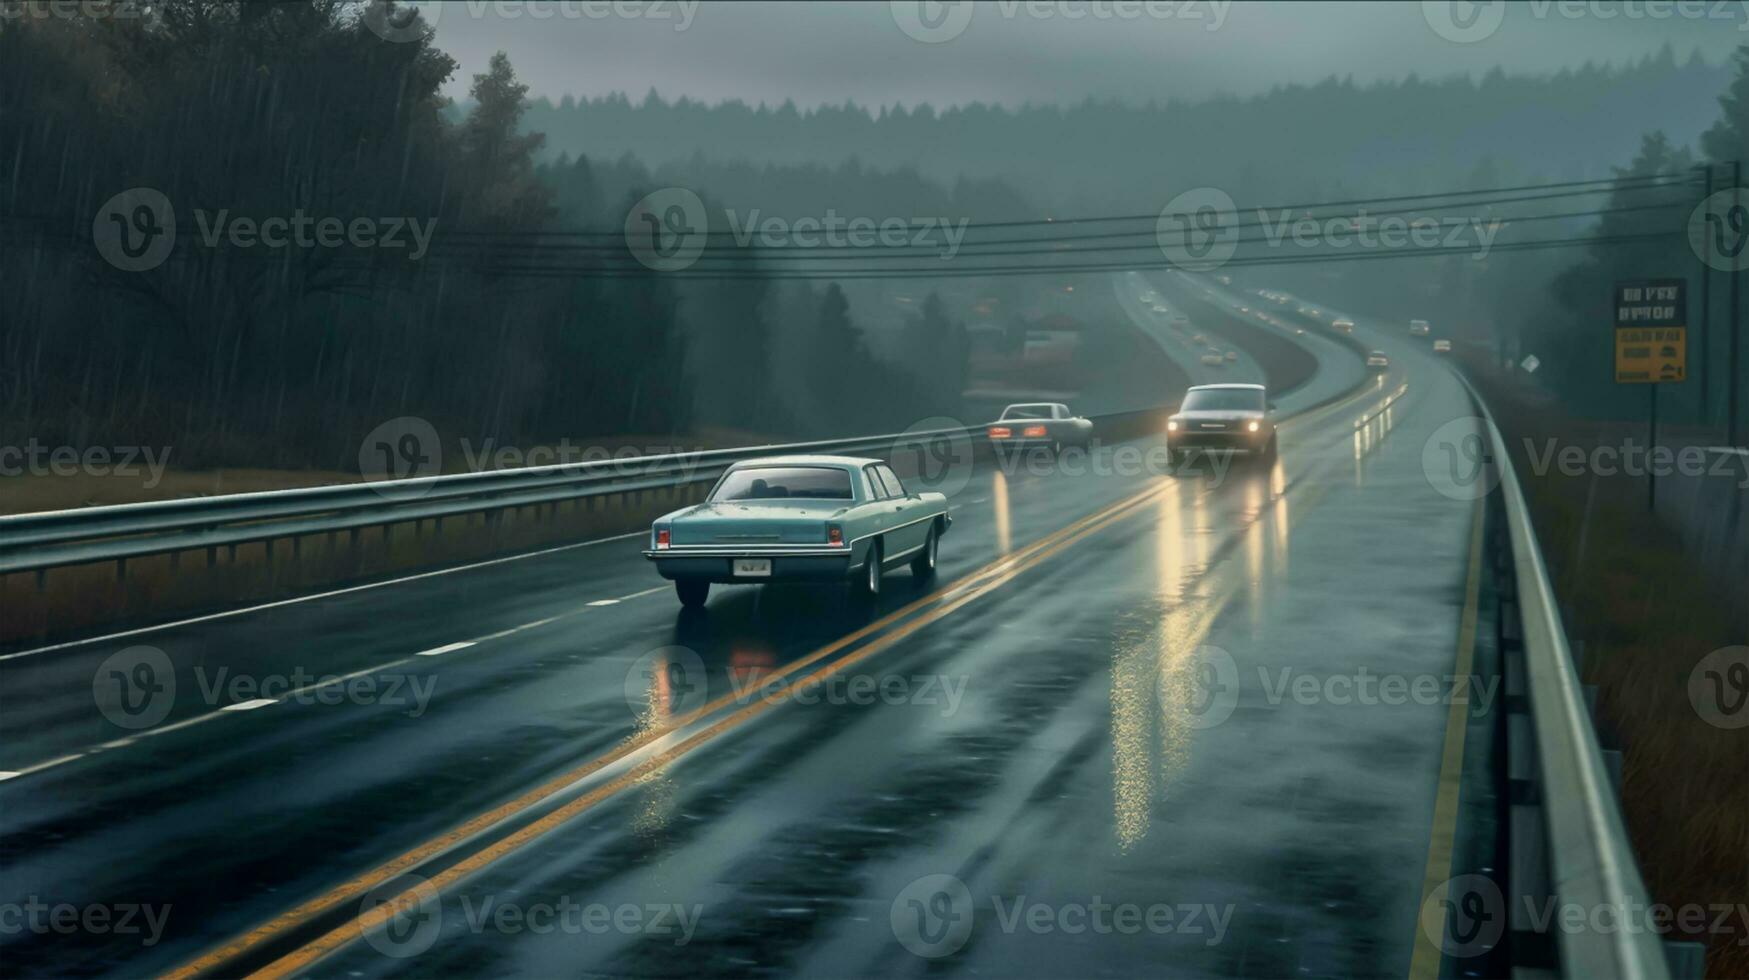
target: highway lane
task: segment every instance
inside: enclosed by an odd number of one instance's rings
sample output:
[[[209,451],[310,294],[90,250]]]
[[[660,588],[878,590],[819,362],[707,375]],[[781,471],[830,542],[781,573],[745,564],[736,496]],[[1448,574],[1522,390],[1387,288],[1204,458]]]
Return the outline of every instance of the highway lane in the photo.
[[[1474,506],[1436,494],[1422,476],[1421,439],[1464,402],[1456,383],[1432,369],[1357,440],[1350,413],[1284,447],[1280,468],[1233,481],[1211,495],[1185,480],[1041,572],[1017,577],[996,597],[909,635],[879,655],[881,676],[960,681],[961,700],[791,704],[727,733],[424,901],[401,932],[348,942],[309,971],[316,976],[393,976],[484,972],[538,975],[976,975],[1399,976],[1406,972],[1429,841],[1447,710],[1443,703],[1361,704],[1274,695],[1279,678],[1444,677],[1453,671],[1474,548]],[[519,916],[567,907],[640,910],[615,929],[532,929]],[[1166,906],[1180,928],[1094,931],[1087,917]],[[667,930],[651,920],[671,908]]]
[[[1141,272],[1112,273],[1112,286],[1119,303],[1136,326],[1155,341],[1166,356],[1179,365],[1193,385],[1225,381],[1234,382],[1265,383],[1266,373],[1249,352],[1213,327],[1191,316],[1188,328],[1174,327],[1172,316],[1185,312],[1159,288],[1168,277],[1151,276]],[[1223,351],[1234,351],[1239,355],[1236,361],[1216,366],[1202,364],[1201,357],[1212,346]],[[1200,333],[1209,339],[1209,344],[1194,344],[1190,338]],[[1154,312],[1154,306],[1165,306],[1170,312],[1163,314]],[[1155,299],[1144,299],[1144,295],[1153,295]]]
[[[1397,852],[1428,833],[1410,799],[1373,800],[1380,779],[1432,783],[1424,745],[1440,735],[1427,710],[1334,713],[1335,728],[1267,725],[1280,708],[1165,740],[1184,694],[1160,695],[1163,657],[1209,639],[1245,667],[1282,662],[1283,647],[1308,642],[1314,665],[1451,662],[1453,589],[1468,510],[1418,484],[1419,444],[1404,450],[1404,424],[1454,411],[1456,386],[1432,364],[1412,366],[1403,398],[1358,436],[1348,409],[1285,444],[1279,470],[1186,478],[1049,475],[973,482],[961,497],[944,583],[1154,484],[1161,495],[871,654],[873,677],[903,679],[903,697],[866,704],[783,704],[716,737],[465,883],[516,906],[552,896],[681,895],[714,911],[673,954],[643,936],[469,929],[469,907],[444,897],[445,941],[415,957],[385,956],[370,943],[348,946],[316,972],[438,972],[483,967],[574,973],[587,960],[612,973],[673,972],[698,961],[745,973],[745,961],[838,974],[920,969],[875,905],[894,877],[925,866],[965,872],[964,854],[1046,890],[1028,893],[1062,905],[1089,881],[1113,896],[1168,881],[1273,919],[1321,928],[1381,964],[1407,944],[1411,930],[1306,907],[1303,894],[1263,901],[1270,854],[1306,861],[1312,879],[1330,870],[1286,837],[1341,800],[1358,799],[1355,848],[1390,872],[1404,855],[1370,845],[1383,824]],[[7,938],[7,962],[91,972],[161,968],[621,742],[641,721],[623,692],[639,654],[671,644],[694,650],[714,698],[916,598],[890,576],[890,597],[872,614],[810,590],[726,590],[703,618],[681,618],[666,591],[602,607],[584,603],[650,583],[632,544],[620,542],[202,626],[152,639],[188,669],[224,655],[339,672],[568,611],[574,616],[415,664],[440,682],[422,714],[383,704],[271,705],[0,784],[7,891],[176,904],[166,940],[148,950],[91,936],[73,944]],[[1415,602],[1379,602],[1361,621],[1382,635],[1344,638],[1329,616],[1337,574],[1367,574],[1366,588],[1409,590]],[[91,679],[94,650],[1,664],[6,682],[36,678],[32,702]],[[998,930],[954,955],[1009,971],[1049,973],[1047,942]],[[1231,919],[1216,953],[1178,950],[1217,973],[1236,963],[1278,964],[1280,951]],[[1128,974],[1178,941],[1153,934],[1096,949],[1109,973]],[[1382,730],[1402,740],[1383,753],[1384,773],[1355,774],[1355,741]],[[1208,764],[1264,776],[1222,791]],[[1237,848],[1221,815],[1238,803],[1249,844]]]
[[[165,965],[279,910],[288,899],[332,885],[363,864],[387,857],[623,741],[638,725],[624,686],[638,656],[683,639],[700,652],[715,694],[744,647],[779,660],[801,655],[914,598],[901,574],[888,577],[890,594],[874,613],[847,602],[836,590],[720,590],[702,639],[638,554],[641,540],[622,540],[466,571],[0,662],[7,706],[0,768],[17,772],[79,752],[81,757],[0,783],[0,854],[6,895],[53,897],[54,901],[170,904],[178,910],[163,941],[148,949],[91,936],[64,943],[0,935],[6,961],[77,973]],[[1127,476],[979,475],[956,498],[956,526],[941,554],[945,585],[1161,478],[1144,470]],[[136,731],[118,727],[93,705],[92,683],[119,646],[150,643],[172,662],[177,677],[170,711],[157,727]],[[238,675],[264,681],[296,673],[322,678],[359,673],[375,687],[328,701],[317,692],[242,711],[220,710],[253,699],[229,685]],[[532,624],[541,625],[429,657],[425,653]],[[246,883],[231,893],[213,893],[215,880]]]

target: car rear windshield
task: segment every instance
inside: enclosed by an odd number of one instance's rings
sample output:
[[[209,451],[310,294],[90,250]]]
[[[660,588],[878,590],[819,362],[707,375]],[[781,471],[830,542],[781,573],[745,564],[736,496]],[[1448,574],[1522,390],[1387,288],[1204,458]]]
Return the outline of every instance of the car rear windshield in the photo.
[[[732,472],[725,477],[712,497],[713,501],[767,500],[779,499],[816,499],[849,500],[853,498],[849,471],[843,469],[828,467],[757,467]]]
[[[1002,420],[1017,420],[1048,419],[1052,418],[1052,405],[1016,405],[1007,407],[1002,416]]]
[[[1226,410],[1261,411],[1264,407],[1264,395],[1260,389],[1198,389],[1187,392],[1182,407],[1186,411],[1221,411]]]

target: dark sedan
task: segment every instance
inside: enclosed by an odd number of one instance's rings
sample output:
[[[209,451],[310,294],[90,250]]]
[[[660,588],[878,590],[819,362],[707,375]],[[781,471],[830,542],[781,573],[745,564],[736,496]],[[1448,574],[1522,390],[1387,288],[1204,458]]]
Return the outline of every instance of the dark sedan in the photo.
[[[1167,447],[1174,461],[1182,461],[1196,451],[1229,451],[1273,457],[1277,446],[1273,404],[1268,401],[1265,387],[1258,384],[1229,383],[1196,386],[1188,389],[1179,410],[1168,421]]]

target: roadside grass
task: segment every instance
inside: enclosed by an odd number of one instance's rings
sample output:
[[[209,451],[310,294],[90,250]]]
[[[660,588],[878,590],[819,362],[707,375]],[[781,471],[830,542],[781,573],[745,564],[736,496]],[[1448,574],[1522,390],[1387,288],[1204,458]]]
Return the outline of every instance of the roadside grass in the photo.
[[[1717,648],[1749,642],[1749,606],[1742,582],[1720,581],[1699,569],[1681,550],[1682,539],[1647,510],[1644,478],[1534,474],[1523,457],[1524,439],[1589,447],[1606,438],[1610,427],[1562,416],[1557,409],[1497,383],[1480,384],[1513,451],[1558,598],[1564,605],[1570,641],[1583,644],[1582,681],[1597,688],[1595,714],[1608,746],[1622,749],[1621,796],[1628,829],[1653,901],[1673,905],[1749,905],[1749,729],[1724,730],[1704,721],[1689,700],[1689,678],[1698,661]],[[1749,978],[1749,937],[1740,914],[1731,914],[1721,932],[1666,936],[1706,943],[1708,977]]]

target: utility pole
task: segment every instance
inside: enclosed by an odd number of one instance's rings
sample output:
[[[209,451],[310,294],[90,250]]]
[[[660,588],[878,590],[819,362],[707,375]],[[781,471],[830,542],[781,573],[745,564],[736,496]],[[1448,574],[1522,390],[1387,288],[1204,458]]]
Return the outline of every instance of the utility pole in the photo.
[[[1701,288],[1699,344],[1700,390],[1700,419],[1704,428],[1710,429],[1709,401],[1710,353],[1710,313],[1711,309],[1710,288],[1710,265],[1702,254],[1699,271]],[[1709,163],[1700,166],[1703,173],[1703,200],[1710,198],[1713,189],[1712,180],[1713,165]]]
[[[1730,275],[1730,294],[1729,340],[1727,361],[1728,379],[1728,400],[1727,445],[1733,448],[1740,447],[1738,424],[1740,377],[1739,379],[1739,349],[1742,330],[1739,315],[1739,283],[1742,277],[1742,272],[1732,271]],[[1744,206],[1741,200],[1741,161],[1733,160],[1732,165],[1733,208],[1740,208]]]

